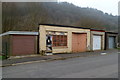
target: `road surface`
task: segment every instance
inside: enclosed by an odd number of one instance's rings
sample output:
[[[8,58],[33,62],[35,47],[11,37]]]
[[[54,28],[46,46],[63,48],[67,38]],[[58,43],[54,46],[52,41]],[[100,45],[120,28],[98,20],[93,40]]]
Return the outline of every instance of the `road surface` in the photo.
[[[48,62],[40,63],[36,63],[21,65],[5,67],[3,69],[3,78],[117,78],[118,76],[118,54],[116,53],[112,54],[110,54],[98,56],[83,57],[75,58],[64,60],[60,60]]]

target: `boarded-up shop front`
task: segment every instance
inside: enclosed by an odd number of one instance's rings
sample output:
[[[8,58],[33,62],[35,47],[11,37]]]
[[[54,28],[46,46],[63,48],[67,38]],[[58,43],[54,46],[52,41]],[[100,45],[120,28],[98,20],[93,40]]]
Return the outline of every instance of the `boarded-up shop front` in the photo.
[[[105,49],[112,49],[117,48],[118,44],[118,33],[112,32],[106,32],[105,35],[106,40],[105,41]]]
[[[50,53],[49,52],[51,53],[53,48],[58,47],[65,47],[66,49],[67,45],[67,32],[53,31],[46,31],[46,52]]]
[[[40,27],[39,31],[40,33],[40,40],[39,38],[40,42],[39,47],[40,47],[39,51],[40,53],[44,51],[46,52],[55,53],[65,53],[76,52],[80,52],[89,51],[90,49],[90,29],[78,27],[71,26],[55,25],[45,24],[41,24]],[[79,45],[76,44],[80,43],[79,44]],[[77,49],[75,48],[76,46],[77,48]]]
[[[2,38],[3,36],[3,45],[2,43],[3,47],[3,50],[2,50],[4,54],[7,54],[9,56],[16,56],[25,55],[29,55],[36,54],[38,50],[37,51],[37,46],[38,32],[32,32],[18,31],[8,31],[10,32],[3,33]]]
[[[104,46],[105,36],[105,31],[101,30],[95,30],[91,29],[91,50],[104,50]]]

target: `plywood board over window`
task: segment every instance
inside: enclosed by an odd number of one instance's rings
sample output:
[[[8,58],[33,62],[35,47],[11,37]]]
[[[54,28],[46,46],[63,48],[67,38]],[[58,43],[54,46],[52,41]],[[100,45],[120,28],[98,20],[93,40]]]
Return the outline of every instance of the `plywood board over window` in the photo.
[[[53,38],[52,40],[54,41],[52,41],[53,47],[62,47],[67,46],[67,35],[53,35],[52,39]]]
[[[72,33],[72,52],[83,52],[87,50],[87,34],[85,33]]]
[[[51,35],[52,37],[52,47],[66,47],[67,45],[67,32],[64,32],[60,31],[62,32],[58,31],[46,31],[46,35]]]

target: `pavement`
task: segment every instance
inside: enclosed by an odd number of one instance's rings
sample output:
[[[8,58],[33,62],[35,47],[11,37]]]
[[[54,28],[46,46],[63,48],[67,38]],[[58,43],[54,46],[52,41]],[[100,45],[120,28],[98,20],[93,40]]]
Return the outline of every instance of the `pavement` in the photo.
[[[98,78],[113,78],[118,78],[118,53],[116,51],[112,51],[106,51],[108,54],[94,56],[80,57],[65,59],[61,60],[58,60],[46,62],[39,63],[41,62],[35,63],[35,62],[30,64],[18,65],[14,66],[2,67],[2,77],[5,78],[43,78],[45,80],[44,78],[62,78],[97,78],[97,79],[94,80],[98,80]],[[95,54],[99,53],[101,52],[97,52]],[[111,79],[114,80],[116,79]],[[110,53],[108,52],[112,52]]]
[[[13,57],[9,59],[3,60],[2,61],[2,65],[0,65],[2,67],[12,66],[24,64],[28,64],[38,62],[55,61],[53,60],[64,60],[70,58],[82,57],[95,56],[101,56],[106,54],[110,54],[118,52],[118,50],[117,49],[113,49],[111,50],[107,50],[99,51],[89,52],[75,53],[61,53],[47,56],[43,56],[37,55],[33,56],[21,57],[15,57],[17,58]]]

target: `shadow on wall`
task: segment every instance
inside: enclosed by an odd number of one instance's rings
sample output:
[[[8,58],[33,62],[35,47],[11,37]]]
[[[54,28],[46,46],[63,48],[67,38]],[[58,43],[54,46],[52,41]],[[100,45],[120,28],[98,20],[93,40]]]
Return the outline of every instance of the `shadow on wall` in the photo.
[[[118,47],[120,47],[120,16],[118,16]],[[118,3],[118,15],[120,15],[120,0]]]

